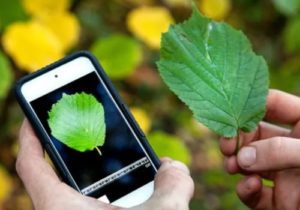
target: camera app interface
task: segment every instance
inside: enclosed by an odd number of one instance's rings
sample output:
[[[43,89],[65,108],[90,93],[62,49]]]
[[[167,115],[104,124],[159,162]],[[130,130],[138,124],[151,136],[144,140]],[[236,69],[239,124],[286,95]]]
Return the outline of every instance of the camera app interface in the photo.
[[[99,198],[100,197],[104,198],[112,202],[153,180],[155,175],[155,170],[153,164],[142,147],[138,138],[134,133],[129,126],[106,88],[100,80],[96,72],[92,72],[85,76],[39,98],[29,103],[41,121],[53,144],[73,178],[78,187],[83,194]]]

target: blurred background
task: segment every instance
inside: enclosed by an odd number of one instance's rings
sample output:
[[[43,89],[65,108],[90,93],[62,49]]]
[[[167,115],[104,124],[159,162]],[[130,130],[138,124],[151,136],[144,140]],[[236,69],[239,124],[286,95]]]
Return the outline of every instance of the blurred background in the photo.
[[[235,185],[241,177],[227,175],[222,167],[223,158],[218,149],[218,138],[205,127],[194,120],[191,113],[166,87],[159,76],[155,63],[159,58],[160,37],[162,32],[165,32],[170,24],[180,22],[188,18],[191,13],[190,0],[49,0],[0,0],[0,210],[29,210],[33,209],[30,199],[16,173],[14,166],[18,149],[17,141],[19,128],[24,117],[14,97],[12,89],[17,79],[77,50],[90,50],[96,55],[124,99],[131,109],[158,155],[169,156],[184,162],[190,167],[196,186],[195,195],[190,205],[191,209],[215,210],[220,209],[226,210],[247,209],[238,199],[235,193]],[[276,88],[296,94],[300,94],[300,0],[195,0],[201,12],[217,21],[224,21],[241,30],[249,37],[256,52],[264,56],[269,64],[272,88]]]

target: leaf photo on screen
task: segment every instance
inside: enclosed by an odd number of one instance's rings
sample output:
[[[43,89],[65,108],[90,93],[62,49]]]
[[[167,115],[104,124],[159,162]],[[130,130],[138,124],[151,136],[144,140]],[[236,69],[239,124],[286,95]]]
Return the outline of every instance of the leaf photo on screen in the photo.
[[[61,142],[71,148],[79,152],[82,152],[96,150],[102,156],[101,150],[97,147],[101,147],[105,141],[106,128],[104,114],[104,109],[102,105],[93,95],[82,92],[83,93],[76,93],[72,95],[63,94],[62,98],[58,102],[52,106],[51,110],[48,113],[49,116],[48,121],[49,126],[51,130],[51,134]]]

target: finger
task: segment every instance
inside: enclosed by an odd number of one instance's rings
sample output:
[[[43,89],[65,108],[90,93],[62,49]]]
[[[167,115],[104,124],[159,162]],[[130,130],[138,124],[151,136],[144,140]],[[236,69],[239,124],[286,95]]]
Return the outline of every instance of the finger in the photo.
[[[254,142],[242,148],[239,152],[237,158],[239,166],[245,170],[250,171],[256,171],[279,170],[300,167],[300,158],[299,154],[300,148],[300,140],[286,137],[275,137],[272,138]]]
[[[168,157],[163,157],[161,158],[160,159],[161,163],[168,162],[172,162],[172,159]]]
[[[275,121],[281,123],[290,124],[294,124],[300,120],[300,98],[296,96],[277,90],[270,90],[267,99],[267,111],[265,117],[265,119],[272,121]]]
[[[226,171],[230,174],[235,174],[239,173],[243,175],[248,175],[246,176],[253,174],[253,172],[245,170],[239,166],[239,164],[236,156],[230,156],[232,157],[225,158],[224,163],[224,167]],[[276,174],[272,171],[260,171],[254,173],[265,179],[272,180],[274,180],[274,174]]]
[[[296,138],[300,138],[300,121],[298,121],[293,128],[290,134],[291,137]]]
[[[269,210],[274,209],[273,207],[273,203],[272,199],[273,195],[273,189],[262,185],[262,181],[260,177],[256,175],[252,175],[252,176],[245,177],[237,186],[237,193],[242,202],[252,209],[258,209]]]
[[[237,145],[236,138],[227,138],[221,137],[219,143],[220,149],[223,154],[223,155],[228,156],[229,156],[233,155],[236,149],[236,143]]]
[[[26,155],[29,150],[31,155],[39,157],[43,157],[44,156],[44,152],[40,142],[35,140],[35,134],[32,128],[27,119],[23,121],[23,123],[20,130],[19,139],[20,148],[19,153],[21,153],[23,156],[23,152],[26,152]]]
[[[276,189],[278,189],[275,196],[277,209],[299,209],[298,204],[299,206],[300,200],[300,191],[297,189],[300,189],[300,184],[299,180],[300,174],[300,170],[299,168],[297,169],[291,169],[285,170],[278,172],[276,176],[280,182],[276,182]]]
[[[189,202],[192,197],[194,190],[194,185],[193,181],[190,176],[188,168],[182,163],[178,161],[172,161],[170,162],[163,162],[155,178],[155,189],[154,193],[149,202],[155,209],[159,206],[160,209],[188,209]]]
[[[232,174],[241,173],[242,171],[243,170],[239,167],[236,156],[229,156],[231,157],[226,157],[224,160],[224,167],[226,171],[230,174]]]
[[[30,125],[26,119],[21,128],[19,140],[20,144],[20,148],[16,164],[16,169],[26,188],[33,200],[36,200],[36,198],[39,198],[47,194],[49,189],[54,189],[56,184],[60,183],[59,179],[50,165],[45,161],[43,156],[44,154],[42,147],[34,133]]]
[[[260,139],[264,139],[271,138],[277,136],[289,136],[291,130],[284,128],[264,122],[260,122],[258,126],[255,131],[247,133],[241,132],[240,135],[240,140],[243,146],[248,144],[253,141],[259,140]],[[234,155],[234,154],[236,150],[236,138],[231,139],[221,138],[220,141],[220,148],[223,154],[227,156],[229,156]]]

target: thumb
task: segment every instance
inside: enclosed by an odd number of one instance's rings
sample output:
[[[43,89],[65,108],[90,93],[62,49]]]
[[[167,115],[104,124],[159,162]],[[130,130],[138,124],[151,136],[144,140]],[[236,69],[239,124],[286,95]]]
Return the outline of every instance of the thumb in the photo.
[[[155,190],[150,200],[149,199],[149,204],[152,204],[153,209],[157,209],[158,205],[162,209],[178,209],[182,210],[189,209],[189,202],[193,195],[194,189],[194,184],[192,179],[190,176],[188,168],[182,163],[178,161],[174,161],[169,159],[161,162],[162,164],[155,178]]]
[[[53,193],[56,188],[51,187],[61,182],[52,168],[46,161],[44,158],[44,155],[42,147],[32,129],[28,121],[26,119],[22,126],[20,133],[20,138],[19,142],[20,144],[20,148],[16,163],[16,169],[26,188],[34,202],[41,200],[41,197],[46,196]]]
[[[287,169],[289,168],[300,167],[300,153],[299,155],[300,147],[300,140],[298,139],[283,137],[276,137],[258,141],[254,142],[244,147],[242,147],[238,154],[237,159],[239,166],[244,169],[250,171],[278,170]]]

